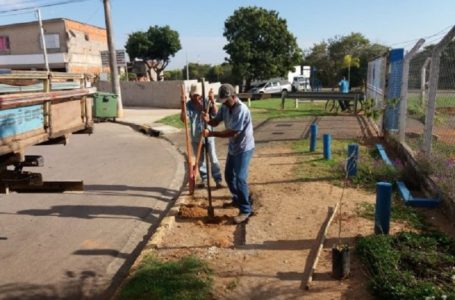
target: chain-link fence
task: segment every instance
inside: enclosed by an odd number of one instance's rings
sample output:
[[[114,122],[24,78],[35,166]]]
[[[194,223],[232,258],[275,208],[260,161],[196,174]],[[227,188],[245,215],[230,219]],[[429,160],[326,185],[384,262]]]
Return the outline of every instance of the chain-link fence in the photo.
[[[427,46],[413,57],[410,62],[407,96],[407,114],[405,142],[414,150],[419,151],[423,150],[435,155],[443,155],[450,159],[455,159],[455,40],[453,39],[443,46],[440,56],[440,60],[439,67],[432,64],[433,49],[437,46],[433,45]],[[432,111],[429,107],[430,93],[430,88],[434,88],[434,115],[433,120],[431,120]],[[432,79],[431,68],[434,68],[433,72],[437,74],[438,80],[431,86]],[[430,134],[431,144],[429,140],[425,140],[425,134]],[[433,126],[429,124],[432,121]]]
[[[377,126],[379,131],[382,132],[382,109],[384,105],[385,93],[387,65],[387,61],[386,57],[380,57],[368,63],[368,68],[366,90],[366,102],[364,105],[365,113],[374,121]]]

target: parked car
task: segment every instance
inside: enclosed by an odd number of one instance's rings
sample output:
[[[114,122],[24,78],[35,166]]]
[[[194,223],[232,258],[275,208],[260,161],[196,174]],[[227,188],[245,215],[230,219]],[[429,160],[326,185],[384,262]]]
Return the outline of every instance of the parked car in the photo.
[[[287,92],[292,90],[292,87],[290,83],[286,80],[278,79],[273,79],[275,80],[270,80],[256,86],[250,91],[253,93],[259,94],[268,93],[276,93]]]
[[[292,91],[307,91],[311,90],[310,81],[310,79],[303,76],[296,76],[293,78],[292,87]]]

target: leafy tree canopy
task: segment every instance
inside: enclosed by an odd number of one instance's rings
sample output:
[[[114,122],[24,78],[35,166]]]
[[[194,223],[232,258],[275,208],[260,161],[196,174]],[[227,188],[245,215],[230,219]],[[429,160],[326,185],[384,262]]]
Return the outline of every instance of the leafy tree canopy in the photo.
[[[302,61],[302,50],[298,47],[296,39],[288,30],[286,20],[280,18],[277,12],[272,10],[270,11],[257,7],[242,7],[235,11],[225,22],[224,35],[228,42],[224,49],[230,57],[226,60],[233,66],[233,72],[241,78],[245,79],[248,87],[253,79],[267,79],[273,77],[284,77],[288,71],[293,70],[293,66],[300,64]]]
[[[134,58],[142,59],[148,66],[149,70],[153,69],[156,73],[158,78],[161,78],[161,74],[170,62],[170,58],[174,56],[181,48],[178,32],[173,30],[168,26],[158,27],[160,26],[154,26],[149,28],[146,32],[139,31],[131,33],[129,36],[125,47],[128,54],[131,59],[136,59]],[[151,79],[151,75],[149,71],[149,76]]]
[[[316,76],[321,81],[323,86],[335,87],[342,76],[350,77],[351,86],[360,86],[366,78],[368,61],[381,55],[385,54],[388,49],[387,47],[379,44],[372,43],[364,36],[360,33],[351,33],[350,35],[342,36],[338,36],[316,44],[309,50],[305,58],[305,64],[310,65],[316,68]]]

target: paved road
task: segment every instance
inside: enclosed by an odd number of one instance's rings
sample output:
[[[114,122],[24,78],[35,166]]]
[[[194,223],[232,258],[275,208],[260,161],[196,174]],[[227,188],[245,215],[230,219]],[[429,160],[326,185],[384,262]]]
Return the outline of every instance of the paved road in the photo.
[[[143,136],[126,126],[108,123],[97,124],[94,135],[73,135],[69,145],[38,146],[30,148],[29,154],[43,154],[45,161],[45,167],[32,170],[42,172],[45,180],[84,180],[85,192],[81,194],[20,194],[0,195],[0,299],[80,299],[85,297],[99,299],[104,297],[107,289],[127,268],[152,232],[180,189],[184,175],[184,160],[166,140]]]

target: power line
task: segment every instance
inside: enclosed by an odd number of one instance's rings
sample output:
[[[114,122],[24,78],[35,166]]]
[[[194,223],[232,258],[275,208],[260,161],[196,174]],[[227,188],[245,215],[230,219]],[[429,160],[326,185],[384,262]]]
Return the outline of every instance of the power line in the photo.
[[[66,1],[62,1],[51,3],[36,5],[31,5],[27,7],[15,8],[14,9],[2,10],[0,12],[2,15],[7,13],[14,12],[18,12],[26,10],[30,10],[39,8],[55,6],[69,4],[88,1],[90,0],[64,0]]]
[[[439,37],[446,34],[453,26],[454,25],[450,25],[441,30],[436,33],[423,37],[423,39],[427,40],[433,38],[435,38],[435,39],[432,40],[438,40],[435,37]],[[410,40],[394,43],[389,45],[390,46],[402,45],[405,46],[409,45],[418,41],[421,38],[418,38]],[[428,44],[428,41],[427,42]]]

